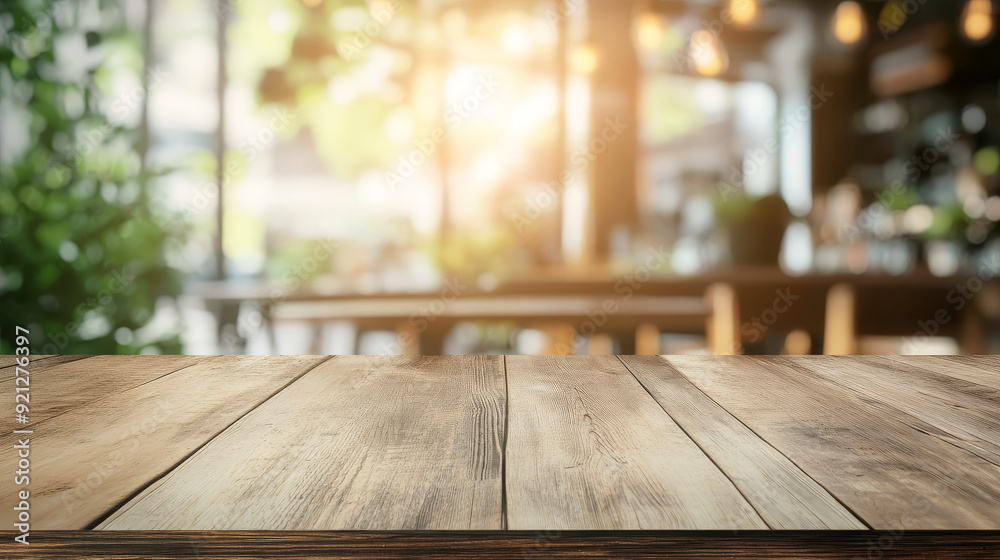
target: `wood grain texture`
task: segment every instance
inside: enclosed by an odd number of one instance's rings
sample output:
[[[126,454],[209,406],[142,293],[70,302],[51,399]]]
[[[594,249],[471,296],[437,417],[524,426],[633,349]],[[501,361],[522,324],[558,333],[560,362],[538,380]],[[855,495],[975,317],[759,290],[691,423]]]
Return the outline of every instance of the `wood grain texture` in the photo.
[[[2,354],[0,357],[0,371],[17,365],[17,361],[20,356],[15,354]],[[54,357],[53,355],[29,355],[29,363],[33,362],[40,361]]]
[[[279,558],[310,560],[331,558],[354,560],[378,558],[395,560],[426,559],[469,560],[492,558],[508,560],[602,558],[717,560],[722,559],[780,559],[841,560],[845,559],[980,560],[1000,558],[1000,532],[768,531],[726,531],[658,532],[654,531],[528,532],[521,531],[485,532],[316,532],[276,531],[262,532],[72,531],[32,532],[31,558],[127,560],[221,559],[268,560]],[[14,533],[0,532],[0,558],[24,558],[25,546],[13,543]]]
[[[338,356],[319,366],[222,433],[177,468],[113,514],[98,529],[146,529],[421,530],[502,529],[502,446],[505,400],[502,358],[493,356],[404,357]]]
[[[89,357],[84,355],[38,355],[34,356],[29,356],[29,366],[27,369],[32,373],[39,372],[60,364],[83,359]],[[6,355],[0,356],[0,381],[12,379],[16,376],[15,361],[16,356]]]
[[[30,368],[29,425],[15,424],[12,414],[0,417],[0,431],[8,432],[14,429],[30,428],[37,423],[112,394],[129,389],[196,363],[209,363],[217,358],[201,356],[93,356],[86,359],[63,362],[45,360]],[[12,378],[0,381],[0,394],[14,394],[16,381]]]
[[[670,416],[729,477],[772,529],[864,529],[868,528],[823,488],[803,472],[793,463],[697,388],[662,358],[651,356],[621,356],[624,363]]]
[[[866,399],[834,383],[788,367],[771,358],[672,356],[665,358],[699,388],[782,453],[875,529],[1000,529],[1000,468],[927,432],[935,428],[902,411],[872,407],[873,399]]]
[[[901,362],[877,357],[855,357],[817,356],[806,359],[774,357],[774,361],[814,374],[847,388],[860,395],[876,409],[885,409],[872,401],[878,401],[930,424],[935,430],[919,426],[913,427],[928,431],[956,446],[967,450],[995,464],[1000,466],[1000,390],[947,375],[933,372]]]
[[[956,378],[990,387],[994,389],[1000,389],[1000,356],[886,356],[885,358],[913,367],[917,367],[943,375]]]
[[[168,470],[240,417],[325,358],[280,356],[240,356],[211,359],[124,391],[112,390],[106,397],[36,424],[31,437],[31,518],[33,530],[59,529],[70,530],[85,528]],[[11,480],[15,471],[14,453],[5,453],[0,459],[4,479]],[[0,503],[14,503],[16,485],[0,485]],[[6,507],[0,514],[0,523],[11,527],[14,511]],[[14,435],[2,435],[0,447],[11,449],[15,442]],[[92,383],[102,384],[110,375],[93,377]]]
[[[678,427],[615,356],[507,356],[509,422],[506,455],[508,528],[537,530],[646,529],[763,529],[767,526],[732,483]]]

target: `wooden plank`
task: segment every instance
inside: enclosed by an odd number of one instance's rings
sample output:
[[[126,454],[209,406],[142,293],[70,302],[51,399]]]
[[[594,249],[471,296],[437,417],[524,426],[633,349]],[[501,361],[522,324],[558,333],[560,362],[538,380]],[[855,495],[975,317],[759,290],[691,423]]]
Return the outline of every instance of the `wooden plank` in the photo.
[[[934,428],[903,412],[872,407],[871,401],[835,384],[791,369],[775,360],[748,358],[673,356],[665,358],[695,385],[814,478],[872,528],[885,530],[1000,529],[1000,468],[927,432]]]
[[[320,357],[263,356],[240,356],[219,358],[195,365],[124,391],[109,393],[106,397],[36,424],[30,437],[30,466],[31,526],[33,530],[74,530],[88,527],[119,504],[173,467],[184,458],[254,407],[324,359]],[[13,480],[16,467],[14,452],[0,456],[4,479]],[[14,504],[16,491],[26,488],[4,483],[0,488],[0,503]],[[0,447],[10,450],[22,434],[0,435]],[[0,523],[11,527],[15,511],[6,507],[0,514]],[[110,374],[92,379],[95,384],[114,376]]]
[[[996,389],[1000,389],[1000,356],[888,356],[884,358],[905,364],[911,367],[915,367],[982,385]]]
[[[132,388],[156,378],[202,361],[207,362],[215,358],[192,356],[95,356],[66,363],[43,361],[33,366],[29,363],[30,381],[29,425],[15,424],[12,414],[0,417],[0,431],[5,433],[15,429],[23,429],[83,405]],[[15,394],[15,379],[0,380],[0,394]]]
[[[436,317],[470,320],[552,319],[587,318],[606,303],[607,297],[551,296],[465,297],[453,299]],[[285,302],[276,308],[273,316],[275,320],[305,321],[331,319],[370,319],[407,320],[415,314],[426,314],[429,298],[384,297],[380,298],[364,298],[329,301]],[[660,317],[681,316],[702,317],[708,313],[705,303],[700,298],[665,296],[637,296],[617,301],[616,317]]]
[[[31,363],[37,362],[45,360],[50,360],[60,358],[68,359],[67,361],[76,359],[80,359],[87,356],[75,355],[29,355],[29,359]],[[17,364],[17,360],[22,356],[14,354],[7,354],[3,355],[0,355],[0,369],[11,367]]]
[[[11,354],[0,355],[0,369],[5,369],[9,367],[12,367],[17,364],[17,360],[19,356]],[[30,355],[29,358],[30,360],[35,361],[51,357],[47,355]]]
[[[635,529],[761,529],[768,527],[727,478],[663,411],[618,359],[612,356],[507,356],[509,423],[506,456],[508,526],[512,529],[550,530]]]
[[[763,560],[782,559],[839,560],[846,559],[979,560],[1000,558],[1000,532],[942,532],[812,531],[669,532],[643,531],[587,532],[527,532],[523,531],[481,532],[433,531],[411,532],[224,531],[212,532],[137,531],[31,532],[31,558],[142,560],[166,560],[199,558],[204,560],[267,559],[282,558],[304,560],[334,558],[343,560],[378,559],[400,560],[423,559],[478,560],[484,558],[500,558],[508,560],[603,558],[716,560],[721,558]],[[26,547],[13,541],[14,532],[0,532],[0,556],[23,559]]]
[[[338,356],[306,375],[232,426],[170,473],[113,514],[98,529],[242,530],[247,529],[292,530],[496,530],[502,528],[502,447],[505,402],[502,358],[493,356],[408,357]]]
[[[1000,465],[1000,390],[911,366],[903,362],[876,357],[829,357],[787,358],[775,357],[773,361],[819,376],[862,395],[873,406],[885,410],[872,401],[877,401],[913,416],[936,428],[927,430],[950,443],[974,453],[995,464]]]
[[[33,372],[43,368],[49,368],[60,364],[83,359],[89,357],[85,355],[35,355],[29,357],[29,371]],[[15,360],[17,356],[4,355],[0,357],[0,381],[12,379],[16,376],[16,372],[15,367],[17,364]]]
[[[697,388],[662,358],[651,356],[621,356],[625,364],[671,417],[727,475],[772,529],[804,530],[813,529],[864,529],[868,528],[822,487],[804,473],[793,463]]]

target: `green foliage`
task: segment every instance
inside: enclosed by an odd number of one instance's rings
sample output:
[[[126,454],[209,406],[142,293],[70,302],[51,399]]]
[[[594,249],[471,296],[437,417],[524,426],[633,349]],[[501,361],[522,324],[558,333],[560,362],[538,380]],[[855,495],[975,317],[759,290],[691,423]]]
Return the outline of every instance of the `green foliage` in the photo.
[[[474,285],[482,274],[490,274],[500,277],[508,276],[522,264],[512,249],[515,241],[509,228],[499,227],[488,227],[476,229],[457,229],[442,238],[427,239],[426,249],[436,261],[439,267],[449,275],[456,277],[460,280]]]
[[[931,225],[923,234],[927,239],[936,240],[964,240],[964,232],[969,223],[969,219],[960,203],[955,202],[951,204],[940,205],[934,208],[933,221]]]
[[[723,222],[727,223],[745,219],[750,213],[753,206],[754,200],[746,195],[743,191],[731,190],[720,188],[714,191],[711,196],[712,203],[717,218]]]
[[[233,78],[256,83],[259,104],[282,106],[294,117],[288,134],[309,127],[318,155],[337,177],[353,180],[370,170],[391,168],[401,154],[413,149],[412,142],[396,143],[386,134],[386,124],[391,114],[414,88],[413,58],[411,30],[416,17],[416,3],[411,0],[330,0],[313,5],[296,0],[244,2],[239,5],[240,18],[232,23],[229,32],[232,47],[231,64],[236,69]],[[276,31],[268,24],[278,12],[288,18],[287,30]]]
[[[876,194],[875,198],[880,202],[886,206],[889,211],[900,211],[905,210],[921,202],[921,198],[918,190],[914,187],[910,186],[900,188],[890,187],[885,189]]]
[[[108,60],[113,56],[127,60],[136,72],[137,39],[126,30],[120,3],[101,0],[99,18],[87,20],[83,11],[89,3],[43,0],[5,0],[0,5],[0,83],[6,135],[14,122],[28,128],[21,147],[0,146],[0,306],[5,320],[0,331],[0,353],[11,353],[15,324],[29,329],[33,353],[101,354],[181,351],[177,334],[155,338],[140,330],[151,319],[158,296],[179,293],[179,276],[167,266],[165,254],[181,245],[180,234],[162,225],[171,222],[157,211],[150,182],[156,174],[141,169],[137,132],[110,124],[107,112],[122,108],[121,100],[107,100],[100,85],[108,82]],[[76,58],[67,63],[67,44]]]

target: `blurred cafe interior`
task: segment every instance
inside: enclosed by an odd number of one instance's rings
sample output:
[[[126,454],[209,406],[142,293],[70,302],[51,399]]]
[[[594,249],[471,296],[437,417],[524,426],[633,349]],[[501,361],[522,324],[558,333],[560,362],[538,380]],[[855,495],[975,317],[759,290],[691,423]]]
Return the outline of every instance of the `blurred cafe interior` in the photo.
[[[1000,42],[995,35],[1000,2],[988,0],[5,0],[0,8],[0,166],[0,305],[32,326],[39,353],[460,354],[1000,354]]]

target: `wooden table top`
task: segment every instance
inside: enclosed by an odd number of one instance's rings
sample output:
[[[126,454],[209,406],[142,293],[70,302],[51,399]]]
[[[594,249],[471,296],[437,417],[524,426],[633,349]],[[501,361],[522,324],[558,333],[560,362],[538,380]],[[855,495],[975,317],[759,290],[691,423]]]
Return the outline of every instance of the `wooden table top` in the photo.
[[[634,322],[638,318],[654,321],[690,317],[699,318],[699,324],[703,324],[703,317],[711,311],[701,297],[639,296],[616,300],[605,297],[565,296],[513,296],[501,298],[477,296],[451,300],[446,304],[435,299],[407,298],[366,299],[311,302],[292,302],[283,304],[274,311],[273,318],[277,320],[308,320],[336,318],[340,320],[390,319],[394,321],[405,321],[417,317],[451,320],[499,321],[515,319],[558,320],[585,320],[607,306],[610,300],[615,310],[604,320],[614,322]]]
[[[19,429],[30,429],[32,530],[559,530],[738,530],[798,529],[909,530],[1000,529],[1000,357],[439,356],[435,357],[311,356],[96,356],[35,358],[32,362],[30,423],[16,425],[8,414],[0,448],[11,450]],[[14,394],[15,373],[10,355],[0,359],[0,382]],[[4,481],[14,479],[14,453],[3,453]],[[0,484],[3,504],[15,503],[15,485]],[[11,528],[14,511],[4,506],[2,523]]]
[[[899,275],[880,273],[852,274],[848,273],[789,275],[776,266],[720,268],[693,275],[653,275],[636,280],[635,270],[619,273],[604,267],[554,267],[502,279],[494,290],[484,290],[474,285],[459,283],[463,297],[509,297],[513,295],[602,295],[615,294],[615,288],[627,285],[644,294],[682,296],[703,294],[705,287],[715,282],[724,282],[738,287],[773,286],[815,287],[826,289],[835,284],[843,283],[864,289],[889,290],[902,288],[951,289],[968,281],[970,276],[963,274],[941,277],[922,271]],[[431,289],[412,291],[365,291],[343,286],[328,287],[304,286],[290,292],[279,282],[198,281],[186,285],[184,294],[211,301],[238,302],[250,300],[289,302],[302,301],[324,301],[408,298],[431,299],[440,296],[444,284]],[[995,286],[1000,280],[989,275],[979,275],[985,284]]]

